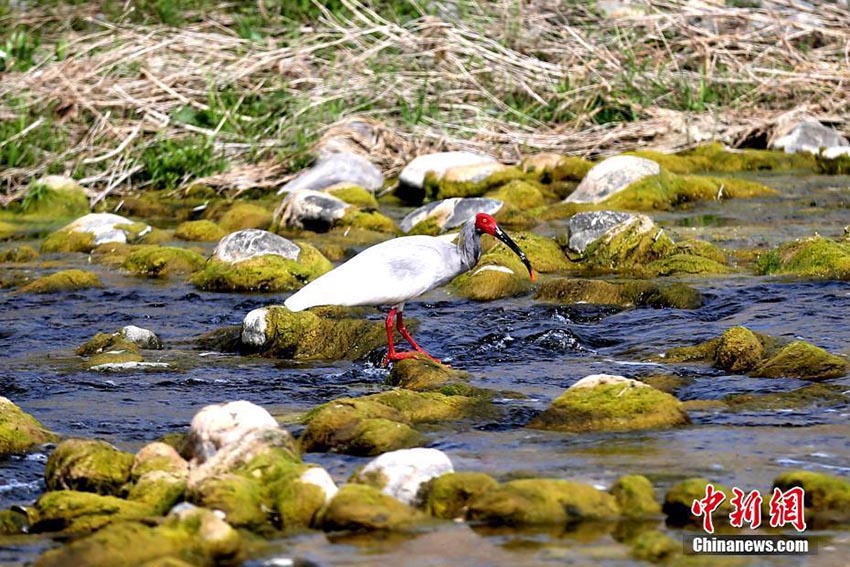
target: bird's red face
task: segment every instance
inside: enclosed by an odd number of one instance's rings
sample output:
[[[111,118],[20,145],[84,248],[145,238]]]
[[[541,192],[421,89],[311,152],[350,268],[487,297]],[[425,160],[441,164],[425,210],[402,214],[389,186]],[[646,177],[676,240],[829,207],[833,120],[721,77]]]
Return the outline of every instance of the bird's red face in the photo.
[[[476,215],[475,228],[482,233],[484,233],[495,237],[498,226],[493,216],[485,213],[479,213]]]

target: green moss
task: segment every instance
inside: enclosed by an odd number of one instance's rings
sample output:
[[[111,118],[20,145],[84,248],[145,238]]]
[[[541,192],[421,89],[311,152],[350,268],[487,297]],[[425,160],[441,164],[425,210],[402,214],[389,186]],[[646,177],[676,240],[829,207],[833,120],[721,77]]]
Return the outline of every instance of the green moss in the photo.
[[[26,214],[46,218],[74,218],[87,214],[90,210],[88,197],[82,187],[70,179],[53,176],[49,176],[30,185],[22,201],[21,210]]]
[[[22,263],[29,262],[37,258],[40,254],[33,248],[26,245],[22,245],[0,251],[0,262],[9,263]]]
[[[411,230],[406,234],[411,235],[422,235],[435,236],[441,234],[444,228],[440,225],[440,221],[434,217],[427,218],[413,226]]]
[[[732,373],[744,373],[756,367],[764,355],[764,345],[757,335],[745,327],[737,326],[726,330],[720,338],[714,358],[719,367]]]
[[[126,497],[128,501],[137,502],[146,506],[155,514],[162,515],[166,514],[174,505],[183,500],[185,496],[187,483],[186,478],[163,471],[150,471],[140,476],[128,491]]]
[[[138,249],[129,254],[122,267],[135,275],[156,278],[168,277],[172,275],[192,273],[202,268],[206,261],[202,255],[192,250],[175,247],[147,246]]]
[[[37,419],[26,413],[5,397],[0,396],[0,456],[15,453],[22,453],[37,445],[54,441],[58,438],[43,426]]]
[[[41,245],[40,250],[43,253],[61,253],[82,252],[89,253],[95,246],[95,236],[89,233],[59,230],[50,234]]]
[[[456,197],[479,197],[508,183],[515,180],[534,179],[535,175],[531,173],[527,173],[516,167],[509,167],[497,171],[481,181],[453,181],[444,177],[438,180],[431,171],[425,175],[424,186],[427,195],[433,200],[438,200]]]
[[[692,176],[682,176],[662,170],[659,174],[646,177],[632,184],[603,201],[603,207],[619,210],[636,210],[640,211],[659,210],[670,210],[696,201],[739,198],[750,198],[775,195],[776,191],[762,184],[741,179]]]
[[[558,182],[566,181],[575,182],[579,182],[585,177],[587,173],[595,164],[583,158],[571,156],[564,156],[555,167],[552,172],[553,181]]]
[[[191,241],[218,241],[228,233],[225,230],[212,221],[208,220],[199,220],[195,221],[187,221],[180,224],[175,228],[174,237],[182,240]]]
[[[133,462],[133,455],[119,450],[104,441],[71,438],[62,441],[49,456],[45,471],[45,482],[48,490],[76,490],[109,495],[119,494],[122,487],[128,480]]]
[[[386,332],[383,322],[349,318],[336,319],[322,317],[311,311],[305,311],[294,313],[284,307],[274,306],[268,308],[265,318],[266,324],[265,335],[266,341],[262,348],[263,353],[269,356],[292,359],[358,359],[386,343]]]
[[[532,420],[528,427],[539,429],[563,431],[630,430],[677,426],[689,423],[688,417],[675,397],[647,386],[630,383],[615,383],[586,387],[571,388],[552,402],[551,406]]]
[[[757,263],[757,271],[762,274],[770,274],[791,275],[808,278],[819,279],[827,279],[850,280],[850,241],[834,241],[819,236],[815,236],[810,238],[782,245],[776,250],[769,252],[760,258]]]
[[[467,516],[470,520],[483,522],[492,525],[522,526],[526,525],[544,525],[563,526],[573,522],[585,520],[613,519],[621,514],[613,496],[588,485],[560,479],[522,479],[508,482],[488,490],[470,502]]]
[[[586,303],[604,305],[615,305],[623,307],[640,306],[648,306],[658,308],[696,309],[703,304],[703,297],[698,291],[687,285],[679,283],[664,285],[644,281],[632,280],[620,282],[614,282],[592,279],[570,279],[560,278],[543,282],[533,297],[537,300],[565,304]]]
[[[285,485],[277,494],[275,500],[275,510],[278,516],[281,528],[290,530],[313,527],[317,522],[318,513],[325,504],[325,492],[318,486],[296,480]]]
[[[41,277],[21,288],[19,292],[26,293],[54,293],[104,287],[97,275],[91,272],[76,269],[68,270],[60,271],[50,275]]]
[[[723,493],[726,497],[712,516],[716,525],[725,518],[728,522],[728,514],[732,511],[731,500],[733,493],[728,487],[710,481],[704,478],[689,478],[678,483],[671,487],[665,495],[662,511],[667,515],[669,524],[680,526],[690,524],[702,524],[702,518],[692,515],[691,508],[694,501],[704,499],[706,495],[706,486],[711,483],[715,490]]]
[[[191,281],[198,288],[207,291],[241,292],[250,291],[287,291],[299,289],[309,282],[333,268],[329,260],[322,255],[317,249],[306,243],[299,241],[297,243],[301,250],[297,261],[290,260],[277,255],[266,255],[235,263],[230,263],[213,260],[208,261],[203,269],[192,276]]]
[[[544,196],[538,187],[531,183],[517,179],[509,182],[503,185],[497,190],[488,192],[484,196],[490,198],[499,200],[511,206],[521,210],[526,210],[541,206],[545,204]]]
[[[146,523],[129,521],[112,524],[87,537],[76,540],[66,545],[48,550],[35,561],[36,567],[65,567],[71,565],[84,565],[88,567],[113,567],[117,565],[182,565],[186,562],[191,565],[239,565],[246,559],[241,535],[209,510],[197,509],[180,515],[171,515],[160,523]]]
[[[204,479],[199,485],[191,487],[187,498],[195,504],[211,509],[222,510],[225,514],[225,519],[230,525],[255,530],[266,524],[270,519],[264,503],[264,496],[262,488],[257,481],[236,474],[227,474]]]
[[[29,522],[26,514],[12,510],[0,510],[0,536],[13,535],[20,535],[28,532],[29,528]]]
[[[488,400],[460,395],[448,395],[438,392],[417,392],[401,389],[394,389],[360,398],[378,403],[397,410],[405,420],[414,423],[436,422],[456,420],[472,416],[479,416],[493,410]]]
[[[400,231],[396,223],[390,218],[376,211],[365,211],[353,209],[346,212],[344,216],[336,224],[342,227],[351,227],[369,231],[391,234],[398,234]]]
[[[702,172],[726,172],[733,173],[745,171],[768,171],[815,170],[815,160],[809,153],[789,154],[782,151],[768,150],[753,150],[749,149],[730,151],[721,144],[714,142],[675,154],[669,154],[648,150],[629,152],[629,154],[653,160],[668,171],[678,174],[688,174]]]
[[[146,505],[121,499],[117,497],[73,490],[57,490],[42,494],[34,505],[32,513],[32,528],[33,532],[56,531],[63,531],[80,534],[96,530],[114,521],[144,518],[153,515],[153,511]]]
[[[360,420],[356,423],[351,440],[345,446],[333,448],[333,452],[340,452],[348,454],[366,456],[376,456],[389,451],[420,446],[425,442],[424,436],[406,423],[382,418],[370,418]]]
[[[406,359],[394,363],[387,381],[390,385],[417,391],[436,390],[459,383],[465,385],[469,378],[469,374],[449,367],[424,358]]]
[[[730,273],[731,269],[726,265],[709,258],[697,255],[689,254],[674,254],[651,263],[646,267],[648,274],[652,276],[666,276],[688,274],[692,275],[711,274],[723,274]]]
[[[233,232],[244,229],[249,229],[253,228],[267,230],[272,225],[273,215],[268,209],[256,204],[240,202],[232,205],[218,220],[218,225],[227,233]]]
[[[767,394],[729,394],[722,399],[732,409],[738,411],[761,411],[791,409],[800,409],[812,407],[838,407],[846,405],[850,400],[846,392],[847,388],[839,384],[830,384],[814,383],[786,392],[779,392]]]
[[[536,272],[547,273],[571,269],[571,265],[558,244],[553,239],[526,232],[516,232],[511,234],[511,237],[528,258]],[[517,255],[504,244],[499,242],[485,255],[503,259],[507,258],[518,260]],[[528,274],[523,265],[523,271]],[[508,265],[504,261],[502,265]]]
[[[98,333],[91,339],[76,349],[76,354],[80,356],[90,356],[100,354],[109,351],[126,351],[139,353],[139,346],[122,337],[120,333]]]
[[[653,563],[665,563],[681,555],[682,551],[682,542],[674,539],[659,530],[644,531],[631,542],[631,555],[636,559]]]
[[[818,172],[827,175],[850,175],[850,155],[843,154],[834,158],[827,158],[820,154],[815,157]]]
[[[425,488],[424,507],[429,514],[440,519],[452,519],[463,517],[470,501],[475,499],[498,486],[497,481],[487,474],[474,472],[453,472],[441,476],[430,481]]]
[[[521,295],[528,292],[531,287],[531,281],[526,267],[514,254],[508,255],[487,253],[482,256],[477,266],[468,272],[462,274],[451,281],[450,288],[458,295],[477,301],[489,301],[502,298]]]
[[[751,372],[752,376],[773,378],[784,377],[793,377],[811,380],[820,380],[843,377],[847,372],[848,364],[845,359],[831,354],[820,348],[807,342],[798,340],[787,345],[778,352],[765,360]]]
[[[337,188],[328,188],[326,192],[348,203],[356,206],[362,209],[369,210],[377,210],[379,206],[374,194],[359,186],[342,186]]]
[[[616,501],[623,515],[630,517],[649,517],[659,515],[661,511],[661,506],[655,499],[654,491],[651,482],[643,475],[625,475],[616,481],[609,491]]]
[[[409,529],[424,518],[419,512],[371,486],[359,484],[347,484],[341,488],[323,512],[318,523],[324,531],[366,531],[383,530],[396,531]]]
[[[773,486],[785,492],[792,487],[802,487],[805,492],[805,511],[807,517],[812,517],[817,523],[844,522],[850,521],[850,481],[844,478],[828,474],[801,470],[794,470],[781,473],[774,481]]]

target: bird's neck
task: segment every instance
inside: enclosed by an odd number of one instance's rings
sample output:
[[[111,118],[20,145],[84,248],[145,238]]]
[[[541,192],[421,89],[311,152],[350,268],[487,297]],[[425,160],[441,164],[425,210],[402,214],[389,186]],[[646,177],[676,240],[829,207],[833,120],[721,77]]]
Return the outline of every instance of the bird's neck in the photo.
[[[481,255],[481,247],[480,236],[475,229],[474,221],[465,222],[457,239],[457,248],[463,271],[467,271],[473,268],[477,263]]]

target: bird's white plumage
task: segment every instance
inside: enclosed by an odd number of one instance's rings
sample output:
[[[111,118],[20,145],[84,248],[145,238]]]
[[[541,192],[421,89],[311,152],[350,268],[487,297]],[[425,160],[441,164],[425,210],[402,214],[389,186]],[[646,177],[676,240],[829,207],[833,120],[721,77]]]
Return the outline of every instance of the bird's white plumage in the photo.
[[[398,305],[448,281],[465,270],[457,246],[445,240],[428,236],[411,236],[393,239],[368,248],[342,265],[313,281],[285,301],[285,306],[292,311],[300,311],[314,306],[325,305],[357,306],[362,305]]]

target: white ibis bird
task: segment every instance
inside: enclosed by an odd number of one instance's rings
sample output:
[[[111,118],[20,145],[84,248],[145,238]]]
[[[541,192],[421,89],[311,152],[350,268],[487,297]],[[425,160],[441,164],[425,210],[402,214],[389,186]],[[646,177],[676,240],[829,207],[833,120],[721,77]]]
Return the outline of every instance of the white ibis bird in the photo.
[[[436,237],[420,235],[402,237],[383,242],[366,249],[338,267],[318,278],[287,299],[284,304],[289,310],[297,312],[314,306],[329,305],[353,306],[374,305],[387,305],[391,307],[386,319],[386,329],[389,349],[383,363],[424,355],[439,363],[419,346],[405,327],[403,320],[403,310],[405,302],[447,282],[476,266],[481,254],[481,234],[488,234],[502,241],[517,255],[527,268],[532,282],[536,276],[529,261],[521,249],[498,225],[492,215],[480,213],[463,225],[455,243]],[[414,350],[406,352],[396,352],[393,335],[394,320],[397,329]]]

